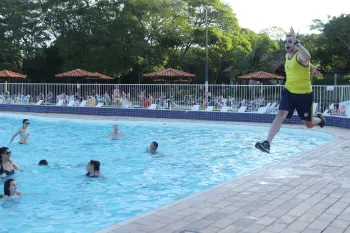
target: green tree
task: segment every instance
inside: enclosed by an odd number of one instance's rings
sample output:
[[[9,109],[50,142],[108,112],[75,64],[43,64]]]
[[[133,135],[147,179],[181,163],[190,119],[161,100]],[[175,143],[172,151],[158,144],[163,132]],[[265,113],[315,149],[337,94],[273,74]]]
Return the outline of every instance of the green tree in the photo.
[[[40,17],[42,13],[38,1],[30,0],[1,0],[0,4],[0,61],[1,61],[11,67],[15,67],[19,72],[22,68],[23,60],[32,58],[36,52],[44,47],[49,38],[44,26],[40,21]]]
[[[237,65],[236,73],[245,73],[250,72],[261,71],[274,72],[275,68],[272,61],[276,57],[275,53],[279,48],[277,42],[272,40],[268,35],[264,33],[260,34],[257,34],[252,31],[248,29],[244,29],[243,32],[244,34],[251,44],[251,50]]]
[[[343,71],[350,70],[350,14],[343,14],[338,17],[331,17],[327,22],[323,22],[320,20],[314,20],[314,25],[310,28],[319,30],[321,34],[312,38],[316,46],[315,57],[319,62],[323,66],[329,69],[333,69]]]

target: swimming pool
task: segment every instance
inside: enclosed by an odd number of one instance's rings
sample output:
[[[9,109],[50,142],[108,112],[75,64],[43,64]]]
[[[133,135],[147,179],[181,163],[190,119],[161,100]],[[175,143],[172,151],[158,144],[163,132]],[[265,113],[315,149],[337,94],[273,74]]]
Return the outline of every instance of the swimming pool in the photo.
[[[30,145],[21,145],[14,142],[9,146],[13,153],[12,158],[26,172],[14,174],[20,191],[26,193],[20,199],[0,200],[0,232],[93,232],[104,227],[150,210],[235,177],[254,169],[332,140],[333,136],[327,133],[294,129],[282,129],[274,141],[271,154],[263,154],[254,148],[255,142],[265,137],[268,128],[253,126],[206,123],[191,123],[156,121],[106,121],[52,118],[0,114],[0,146],[6,146],[12,135],[21,125],[21,119],[29,118],[31,122],[30,129]],[[101,171],[108,179],[91,179],[84,177],[86,163],[91,159],[101,160]],[[120,131],[126,136],[122,139],[112,141],[105,138],[116,122],[120,127]],[[159,143],[159,152],[164,156],[151,156],[144,151],[154,139]],[[39,167],[35,165],[42,159],[48,159],[50,167]],[[69,167],[83,163],[83,167],[77,168]],[[1,191],[4,181],[0,179]]]

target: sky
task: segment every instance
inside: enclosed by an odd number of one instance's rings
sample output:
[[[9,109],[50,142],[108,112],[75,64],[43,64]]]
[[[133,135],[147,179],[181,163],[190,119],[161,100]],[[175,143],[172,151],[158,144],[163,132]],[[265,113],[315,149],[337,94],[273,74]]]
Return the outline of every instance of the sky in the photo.
[[[317,31],[312,31],[308,28],[312,23],[313,19],[327,20],[327,16],[339,16],[341,13],[350,14],[350,0],[291,0],[287,1],[279,0],[223,0],[224,2],[229,4],[235,13],[241,27],[250,29],[258,33],[263,29],[274,26],[279,26],[289,33],[289,29],[292,25],[296,32],[303,33],[317,33]]]

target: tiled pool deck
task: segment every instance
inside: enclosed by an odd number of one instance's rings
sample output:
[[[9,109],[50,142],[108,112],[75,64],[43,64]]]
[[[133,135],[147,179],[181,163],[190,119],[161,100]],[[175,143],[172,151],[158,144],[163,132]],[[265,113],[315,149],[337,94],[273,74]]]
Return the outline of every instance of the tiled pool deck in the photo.
[[[280,232],[285,233],[339,233],[343,232],[350,233],[350,168],[349,164],[350,158],[350,131],[337,128],[328,128],[324,131],[331,132],[337,136],[336,140],[291,158],[254,171],[232,180],[141,215],[99,231],[98,233],[112,232],[119,233],[129,232],[134,233],[192,233],[196,232],[205,233],[233,233],[237,232],[266,233]],[[267,153],[261,156],[269,156]]]
[[[325,127],[322,131],[330,132],[336,136],[335,140],[293,157],[253,171],[230,181],[221,184],[169,204],[98,231],[98,233],[185,233],[233,233],[237,232],[266,233],[280,232],[285,233],[341,233],[350,233],[350,130],[331,127]],[[95,119],[115,119],[118,117],[106,116],[99,116],[23,113],[24,114]],[[283,127],[305,128],[299,125],[286,125]],[[244,122],[243,124],[266,125],[270,124],[248,123]],[[216,122],[222,124],[238,124],[230,122]],[[269,154],[262,153],[261,156],[269,156]],[[136,118],[119,118],[133,120]],[[136,120],[150,120],[144,118]]]

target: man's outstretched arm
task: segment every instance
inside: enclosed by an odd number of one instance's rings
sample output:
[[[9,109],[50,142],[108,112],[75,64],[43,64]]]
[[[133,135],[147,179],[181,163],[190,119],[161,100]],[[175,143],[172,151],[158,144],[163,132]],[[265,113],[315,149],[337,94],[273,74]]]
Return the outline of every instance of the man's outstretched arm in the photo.
[[[299,58],[300,60],[298,61],[301,61],[306,64],[308,64],[309,61],[310,63],[311,57],[311,56],[307,49],[299,43],[297,39],[293,28],[291,26],[290,31],[290,33],[292,38],[293,44],[294,42],[296,47],[299,51],[298,59]]]

